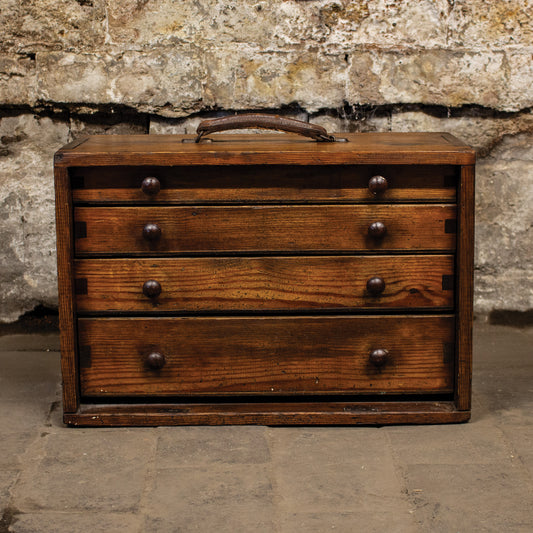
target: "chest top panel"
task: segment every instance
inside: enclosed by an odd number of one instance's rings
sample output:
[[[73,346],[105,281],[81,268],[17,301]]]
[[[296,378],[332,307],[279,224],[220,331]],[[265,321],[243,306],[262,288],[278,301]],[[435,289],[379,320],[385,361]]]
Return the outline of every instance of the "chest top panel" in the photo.
[[[193,135],[99,135],[77,140],[58,151],[54,162],[59,166],[85,165],[94,166],[117,165],[220,165],[275,164],[308,165],[349,164],[441,164],[466,165],[474,164],[475,151],[448,133],[374,133],[337,134],[340,141],[332,143],[318,142],[290,134],[244,134],[216,135],[195,144]]]

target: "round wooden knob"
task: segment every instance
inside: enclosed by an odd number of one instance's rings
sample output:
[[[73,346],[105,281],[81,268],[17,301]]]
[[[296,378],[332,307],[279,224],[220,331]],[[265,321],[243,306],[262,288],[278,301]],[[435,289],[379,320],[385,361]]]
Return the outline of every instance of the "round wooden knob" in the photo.
[[[372,238],[380,239],[384,237],[387,232],[387,231],[386,227],[384,223],[377,221],[379,222],[373,222],[368,228],[368,232],[369,236],[374,237]]]
[[[160,295],[162,290],[161,285],[158,281],[154,280],[147,280],[143,285],[143,294],[150,298],[155,298]]]
[[[369,190],[375,195],[382,193],[387,190],[388,186],[387,178],[377,175],[370,178],[368,185]]]
[[[146,363],[149,368],[155,370],[160,370],[166,364],[166,360],[164,355],[158,352],[151,352],[146,358]]]
[[[154,177],[146,177],[142,182],[141,186],[142,192],[149,196],[153,196],[159,193],[160,189],[160,183],[158,179]]]
[[[151,223],[147,223],[144,227],[143,230],[143,237],[147,240],[153,242],[159,240],[161,236],[161,231],[160,227],[156,224]]]
[[[369,279],[366,286],[369,293],[373,295],[377,295],[381,294],[384,290],[386,285],[384,279],[376,276]]]
[[[379,368],[385,365],[389,358],[389,352],[384,349],[377,349],[370,352],[369,359],[370,363]]]

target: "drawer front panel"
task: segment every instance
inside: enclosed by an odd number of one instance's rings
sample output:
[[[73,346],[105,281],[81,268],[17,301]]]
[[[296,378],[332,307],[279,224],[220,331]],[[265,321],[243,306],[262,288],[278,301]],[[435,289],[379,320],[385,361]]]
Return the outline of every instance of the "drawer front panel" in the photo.
[[[156,254],[165,253],[256,252],[349,251],[404,250],[454,250],[456,243],[455,225],[456,209],[454,205],[409,205],[302,206],[178,207],[75,207],[75,245],[77,253],[151,253]],[[368,229],[372,223],[382,223],[387,231],[381,238],[371,236]],[[149,226],[152,239],[145,234]]]
[[[144,312],[153,313],[174,311],[279,310],[329,308],[451,308],[453,304],[453,287],[454,255],[435,255],[431,256],[289,257],[259,257],[152,259],[79,259],[74,264],[77,310],[83,312]],[[378,277],[384,281],[383,292],[370,292],[367,286],[369,280]]]
[[[271,166],[179,167],[133,167],[75,168],[70,170],[73,187],[73,198],[75,202],[185,203],[220,202],[234,203],[263,202],[294,202],[299,203],[323,201],[367,202],[372,201],[410,201],[414,200],[448,202],[454,202],[456,197],[457,167],[433,165],[405,166],[332,165],[328,166],[292,166],[275,165]],[[378,194],[373,194],[368,188],[370,177],[381,175],[387,179],[388,189]],[[143,192],[141,188],[143,180],[148,177],[155,177],[159,183],[158,191]]]
[[[454,316],[360,316],[266,318],[262,317],[228,318],[78,319],[81,387],[84,396],[125,396],[227,394],[284,394],[345,393],[358,394],[451,392],[453,388],[453,362]],[[370,361],[376,350],[387,350],[385,365],[379,367]],[[147,360],[165,363],[157,370],[149,367]]]

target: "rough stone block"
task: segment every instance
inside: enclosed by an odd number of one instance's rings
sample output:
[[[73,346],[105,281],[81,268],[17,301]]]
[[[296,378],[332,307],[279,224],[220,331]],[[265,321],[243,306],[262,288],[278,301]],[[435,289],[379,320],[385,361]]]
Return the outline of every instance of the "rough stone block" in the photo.
[[[3,0],[0,12],[0,28],[2,28],[2,39],[0,39],[0,52],[8,51],[12,51],[17,47],[19,40],[18,31],[20,23],[20,17],[21,11],[20,0]]]
[[[477,172],[476,206],[477,210],[476,231],[476,300],[478,311],[488,312],[492,309],[506,309],[525,310],[533,308],[533,292],[529,290],[533,285],[533,260],[531,256],[531,229],[533,225],[533,213],[531,209],[533,202],[533,136],[529,134],[522,134],[515,136],[508,136],[491,152],[490,156],[479,162]]]
[[[424,0],[417,2],[401,2],[384,0],[368,1],[333,0],[322,3],[318,10],[320,23],[327,29],[324,31],[326,44],[333,44],[348,50],[364,45],[371,45],[384,48],[414,46],[425,48],[441,47],[446,45],[448,15],[451,8],[446,0]]]
[[[0,105],[35,105],[37,96],[36,91],[36,72],[35,61],[30,56],[22,54],[0,54]]]
[[[38,55],[39,87],[40,98],[50,102],[117,104],[134,107],[142,112],[157,112],[162,115],[182,116],[199,109],[202,102],[202,77],[201,59],[196,50],[168,48],[146,53],[128,52],[117,54],[102,54],[44,53]]]
[[[533,107],[533,53],[527,49],[520,53],[507,53],[507,61],[509,72],[509,78],[507,82],[507,96],[508,104],[505,109],[511,110],[528,108]]]
[[[6,321],[15,320],[19,315],[41,303],[51,306],[57,305],[54,195],[53,172],[53,153],[68,140],[68,125],[64,122],[27,114],[13,117],[6,117],[0,120],[1,161],[0,174],[0,204],[1,208],[0,227],[1,233],[6,236],[0,253],[2,268],[0,272],[0,320]]]
[[[221,48],[206,53],[207,78],[204,101],[210,105],[230,109],[276,108],[293,103],[298,103],[309,112],[317,111],[321,108],[342,107],[346,97],[346,85],[348,66],[343,55],[327,55],[309,52],[297,53],[277,53],[263,52],[243,46],[233,53]]]
[[[78,50],[100,48],[105,42],[105,0],[79,0],[75,1],[63,0],[22,0],[21,5],[18,31],[19,37],[19,48],[25,51],[34,52],[41,50]]]
[[[450,16],[449,24],[450,30],[449,45],[456,47],[465,47],[483,50],[521,45],[530,47],[533,43],[533,20],[531,16],[532,5],[529,0],[510,0],[491,2],[487,2],[483,0],[455,0]]]
[[[236,42],[259,46],[268,49],[282,45],[287,36],[293,32],[293,24],[300,20],[299,28],[303,30],[307,17],[305,7],[297,3],[254,1],[235,3],[222,0],[203,0],[196,2],[175,2],[171,0],[156,0],[149,3],[145,0],[127,0],[120,2],[108,2],[109,30],[110,37],[114,43],[123,43],[127,46],[151,46],[155,45],[193,43],[206,48],[215,44]]]
[[[105,38],[105,0],[81,0],[77,1],[61,0],[2,0],[2,8],[0,14],[0,26],[2,30],[2,39],[0,43],[0,50],[21,53],[35,53],[39,51],[66,50],[78,50],[98,48],[104,44]]]
[[[194,43],[205,47],[223,43],[244,43],[270,51],[288,49],[296,47],[306,48],[323,44],[341,49],[352,49],[354,45],[367,44],[390,47],[396,45],[417,45],[425,47],[445,46],[449,5],[445,0],[413,2],[409,3],[380,0],[375,2],[340,0],[315,2],[310,8],[307,2],[264,1],[230,2],[226,0],[203,0],[193,3],[168,0],[156,0],[149,3],[144,0],[128,0],[120,2],[108,2],[109,32],[112,42],[132,46],[150,46],[166,43]]]
[[[351,67],[349,79],[348,101],[352,103],[379,104],[413,103],[435,104],[447,106],[458,106],[475,103],[484,106],[511,110],[518,108],[502,91],[505,87],[505,56],[502,52],[481,53],[463,52],[439,49],[439,50],[357,52],[351,55]]]

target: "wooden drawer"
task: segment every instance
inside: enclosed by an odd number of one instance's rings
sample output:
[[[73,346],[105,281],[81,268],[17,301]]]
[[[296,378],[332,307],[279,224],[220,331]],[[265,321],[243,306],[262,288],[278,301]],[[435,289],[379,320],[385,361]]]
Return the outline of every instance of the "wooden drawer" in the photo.
[[[453,289],[454,255],[434,255],[430,256],[398,256],[254,257],[134,259],[78,259],[74,265],[77,311],[82,312],[124,312],[128,311],[154,313],[177,311],[286,310],[360,308],[453,308]],[[367,289],[367,282],[374,277],[380,277],[386,285],[382,293],[373,293]]]
[[[181,318],[78,319],[81,381],[81,393],[86,396],[159,396],[164,395],[263,394],[405,394],[447,392],[453,391],[453,351],[455,320],[453,316],[412,316],[261,317]],[[371,362],[371,353],[379,349],[388,351],[388,359],[380,368]],[[165,364],[159,369],[151,369],[147,362],[154,351],[162,355]]]
[[[421,204],[390,205],[241,206],[227,207],[75,207],[75,249],[78,254],[100,253],[104,254],[217,253],[248,252],[307,252],[401,250],[454,250],[456,246],[456,206],[443,204],[427,205]],[[381,239],[369,236],[369,227],[374,221],[385,224],[386,234]],[[148,240],[144,234],[147,225],[158,228],[160,235],[156,240]]]
[[[454,202],[456,198],[457,167],[442,165],[423,165],[411,166],[331,165],[327,167],[312,165],[301,167],[281,165],[258,166],[134,167],[72,168],[70,172],[73,188],[73,198],[75,202],[174,203],[211,203],[322,202],[423,201]],[[388,189],[380,194],[373,194],[368,187],[370,177],[380,175],[387,178]],[[153,177],[159,181],[159,192],[153,190],[147,194],[141,190],[143,179]]]

